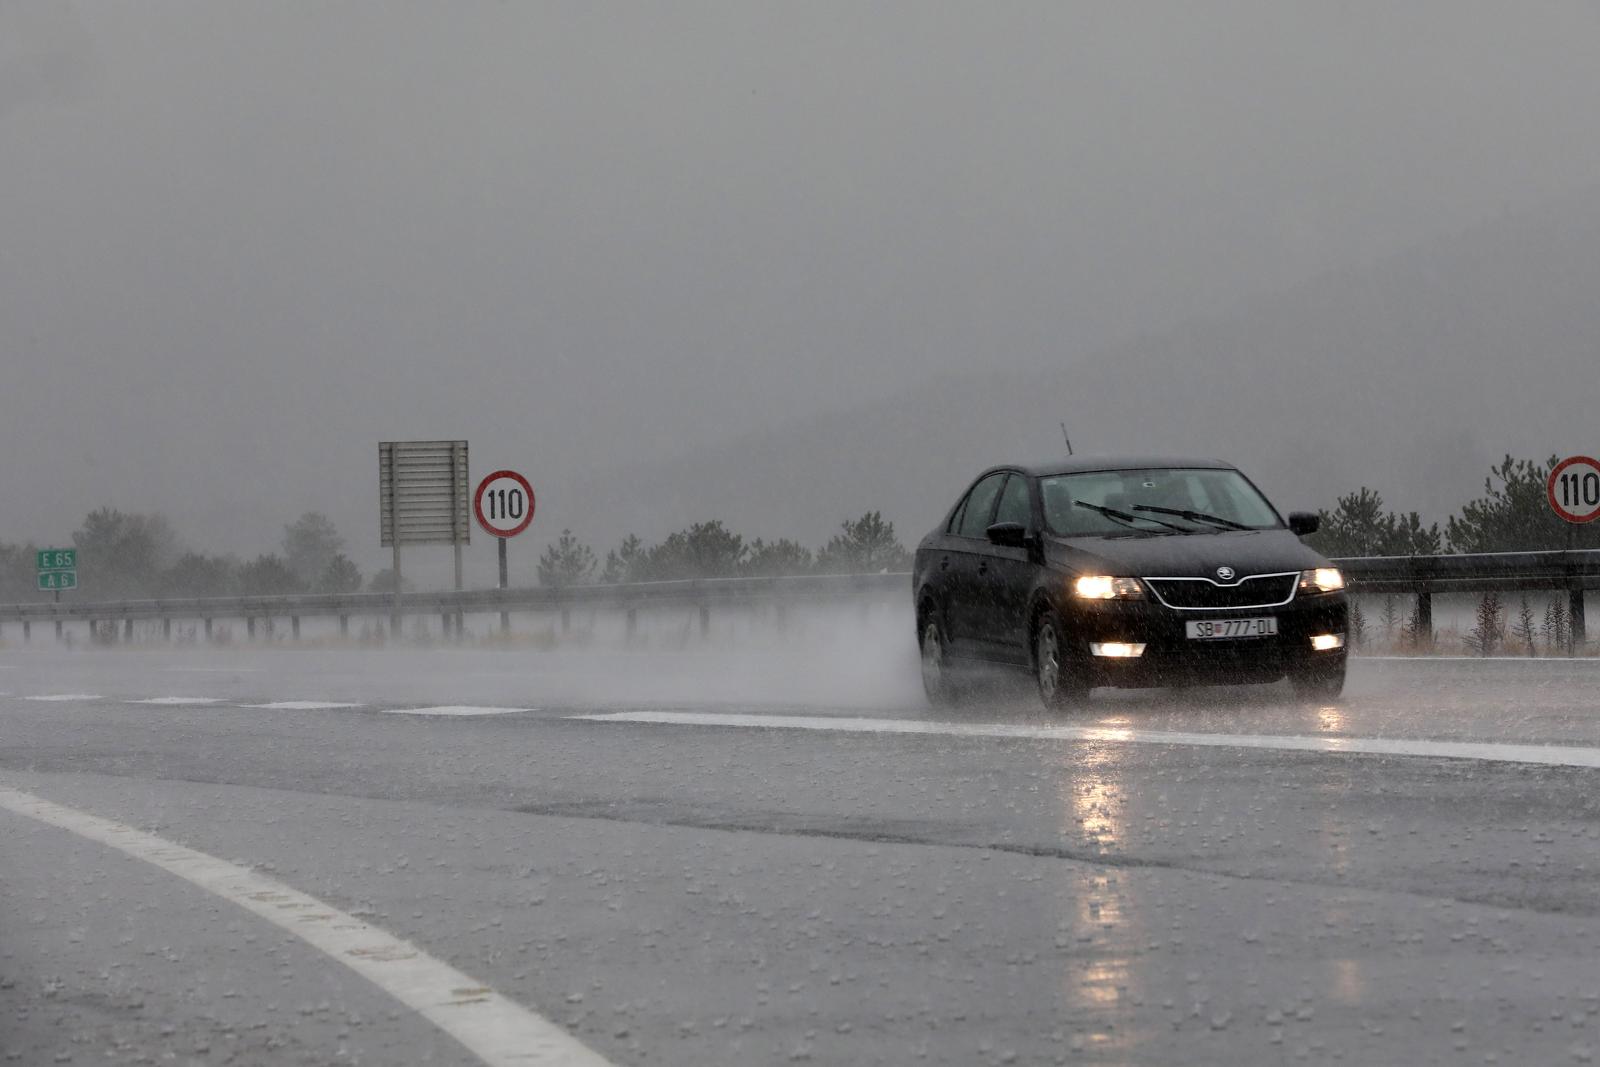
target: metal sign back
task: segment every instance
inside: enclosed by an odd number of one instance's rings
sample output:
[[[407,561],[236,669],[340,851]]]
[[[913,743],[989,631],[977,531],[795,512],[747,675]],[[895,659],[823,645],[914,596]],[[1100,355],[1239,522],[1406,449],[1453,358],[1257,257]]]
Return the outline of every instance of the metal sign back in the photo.
[[[468,441],[443,441],[380,442],[380,523],[381,545],[470,544],[470,487],[468,477]]]

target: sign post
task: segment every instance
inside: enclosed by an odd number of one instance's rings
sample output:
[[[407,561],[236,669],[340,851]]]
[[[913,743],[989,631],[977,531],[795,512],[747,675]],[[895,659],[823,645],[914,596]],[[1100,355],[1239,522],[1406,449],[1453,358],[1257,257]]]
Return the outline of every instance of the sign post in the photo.
[[[1572,548],[1576,526],[1600,519],[1600,461],[1587,456],[1575,455],[1562,460],[1553,467],[1547,479],[1547,498],[1554,513],[1568,524],[1568,550]],[[1584,592],[1579,582],[1569,589],[1569,655],[1574,655],[1585,646],[1586,636]]]
[[[62,590],[74,590],[78,587],[76,549],[41,549],[36,552],[38,590],[53,592],[53,601],[60,604]],[[58,642],[62,635],[62,622],[58,617],[55,621],[55,634]]]
[[[480,527],[498,539],[499,589],[508,589],[508,566],[507,541],[525,531],[533,519],[536,503],[535,494],[528,480],[516,471],[498,470],[481,480],[473,496],[473,510]],[[501,633],[509,633],[509,612],[501,611]]]
[[[391,634],[399,636],[403,588],[401,544],[449,544],[455,550],[455,584],[458,591],[462,585],[461,546],[470,542],[470,525],[466,504],[468,477],[468,441],[460,440],[380,442],[380,544],[393,547],[393,588],[391,608]],[[454,620],[458,636],[462,627],[459,613]]]

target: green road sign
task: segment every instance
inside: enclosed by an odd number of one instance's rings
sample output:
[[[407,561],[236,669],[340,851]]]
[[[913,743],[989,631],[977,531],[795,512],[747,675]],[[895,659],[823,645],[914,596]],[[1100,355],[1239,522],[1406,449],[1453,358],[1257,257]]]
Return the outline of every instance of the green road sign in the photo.
[[[37,570],[42,572],[56,570],[76,570],[76,548],[68,549],[41,549],[37,551]]]
[[[38,589],[42,591],[48,591],[71,590],[77,588],[77,570],[50,570],[38,572]]]

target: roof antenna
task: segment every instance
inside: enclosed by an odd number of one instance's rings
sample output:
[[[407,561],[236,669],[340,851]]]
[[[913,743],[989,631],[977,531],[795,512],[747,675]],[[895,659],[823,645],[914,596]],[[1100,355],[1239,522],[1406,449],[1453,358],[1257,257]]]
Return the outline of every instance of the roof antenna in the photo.
[[[1060,424],[1060,426],[1069,456],[1073,455],[1073,449],[1064,420]]]

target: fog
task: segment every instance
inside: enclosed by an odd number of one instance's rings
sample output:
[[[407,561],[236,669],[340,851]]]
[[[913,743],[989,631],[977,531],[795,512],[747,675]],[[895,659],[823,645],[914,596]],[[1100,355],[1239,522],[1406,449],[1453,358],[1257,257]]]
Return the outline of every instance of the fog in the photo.
[[[0,3],[0,488],[0,539],[62,543],[93,506],[166,512],[185,541],[209,551],[267,552],[302,511],[332,515],[364,569],[378,568],[376,442],[386,439],[468,437],[475,474],[516,466],[540,488],[540,519],[514,553],[524,578],[540,543],[566,526],[599,547],[721,516],[746,535],[820,541],[843,519],[879,507],[912,543],[978,467],[1059,451],[1058,417],[1094,450],[1218,453],[1255,468],[1283,506],[1316,506],[1363,483],[1434,517],[1479,485],[1488,459],[1580,448],[1595,401],[1600,163],[1591,110],[1600,93],[1600,7],[1581,3],[1082,5],[405,5]],[[493,544],[476,537],[468,565],[475,585],[492,579]],[[443,575],[445,552],[422,552],[417,573]]]

